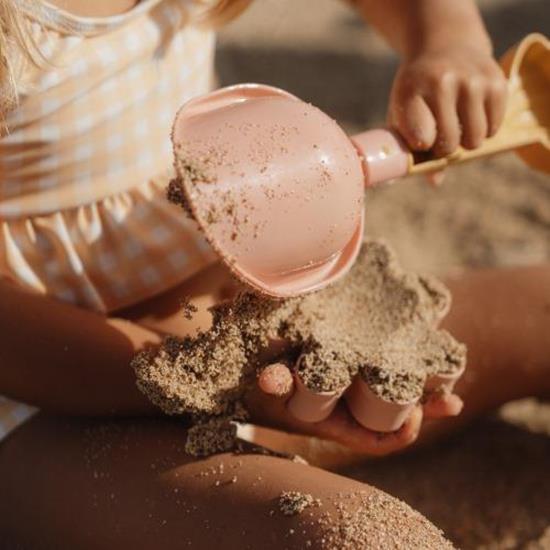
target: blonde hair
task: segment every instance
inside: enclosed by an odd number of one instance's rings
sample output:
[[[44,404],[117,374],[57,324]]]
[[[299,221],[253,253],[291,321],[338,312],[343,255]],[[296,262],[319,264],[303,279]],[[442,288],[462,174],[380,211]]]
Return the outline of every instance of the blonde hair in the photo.
[[[35,65],[42,65],[45,61],[31,34],[28,21],[24,16],[17,0],[0,0],[0,128],[6,113],[17,105],[17,90],[18,76],[23,63],[31,63]],[[253,0],[191,0],[197,10],[197,22],[202,26],[218,28],[240,14]],[[33,5],[37,0],[26,0],[27,9]],[[22,63],[17,64],[16,59]]]
[[[0,0],[0,120],[1,122],[5,113],[16,105],[17,101],[16,83],[18,75],[21,70],[21,61],[32,63],[36,65],[44,61],[36,44],[31,35],[29,27],[16,0]]]

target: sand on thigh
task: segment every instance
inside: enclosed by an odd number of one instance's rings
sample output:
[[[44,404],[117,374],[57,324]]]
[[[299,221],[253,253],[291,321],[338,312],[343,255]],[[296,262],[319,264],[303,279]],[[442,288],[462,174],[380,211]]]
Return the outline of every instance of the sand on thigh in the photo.
[[[109,421],[59,418],[39,415],[14,432],[0,447],[0,532],[10,548],[40,549],[59,548],[100,549],[117,548],[149,549],[194,548],[254,549],[309,548],[390,548],[394,547],[451,548],[437,529],[422,516],[399,501],[361,483],[286,459],[246,452],[242,454],[222,454],[199,460],[184,454],[185,431],[178,422],[164,419]],[[298,509],[305,503],[306,508],[297,515],[284,515],[291,509],[296,495],[292,494],[279,502],[283,491],[294,491],[313,499],[298,498]]]

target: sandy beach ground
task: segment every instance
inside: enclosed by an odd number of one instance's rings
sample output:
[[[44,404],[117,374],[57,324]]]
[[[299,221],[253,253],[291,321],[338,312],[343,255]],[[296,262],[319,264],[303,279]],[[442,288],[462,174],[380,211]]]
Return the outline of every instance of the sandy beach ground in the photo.
[[[527,400],[506,405],[501,410],[430,448],[345,469],[346,474],[381,488],[411,504],[438,525],[457,546],[466,549],[550,549],[550,404]],[[550,261],[550,176],[533,173],[512,155],[507,155],[449,170],[445,185],[436,192],[417,180],[370,192],[367,198],[367,234],[385,238],[396,250],[404,266],[441,275],[468,266],[531,264]],[[329,113],[351,131],[383,124],[390,83],[398,60],[377,36],[343,3],[336,0],[257,0],[243,16],[220,32],[217,69],[220,85],[250,81],[263,82],[285,88]],[[550,4],[548,0],[483,0],[479,2],[499,55],[529,32],[538,31],[550,36]]]

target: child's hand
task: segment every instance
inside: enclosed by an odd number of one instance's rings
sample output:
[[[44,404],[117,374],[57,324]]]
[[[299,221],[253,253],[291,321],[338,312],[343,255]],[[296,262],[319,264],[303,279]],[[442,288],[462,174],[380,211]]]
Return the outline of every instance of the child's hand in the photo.
[[[293,378],[289,369],[281,364],[273,364],[264,369],[258,380],[258,386],[248,397],[247,403],[254,419],[273,426],[338,442],[357,452],[377,456],[389,454],[403,449],[414,442],[418,436],[424,416],[428,418],[438,418],[448,416],[456,416],[462,410],[462,402],[458,396],[452,395],[430,401],[422,407],[416,407],[402,427],[396,432],[383,434],[366,429],[357,423],[347,410],[342,401],[325,421],[314,423],[303,422],[294,417],[285,405],[293,393]]]
[[[422,50],[402,63],[393,82],[388,118],[389,123],[398,130],[413,150],[420,151],[432,150],[436,156],[445,156],[455,151],[459,145],[467,149],[477,148],[485,138],[494,135],[501,124],[505,109],[507,84],[502,71],[487,48],[461,44],[450,45],[447,49]]]

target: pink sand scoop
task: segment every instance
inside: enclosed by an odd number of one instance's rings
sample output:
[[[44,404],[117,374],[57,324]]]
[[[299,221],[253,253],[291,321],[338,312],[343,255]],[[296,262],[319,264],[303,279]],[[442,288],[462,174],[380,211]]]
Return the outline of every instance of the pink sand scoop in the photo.
[[[242,280],[261,292],[278,297],[292,296],[317,289],[343,274],[355,259],[362,239],[363,173],[355,148],[337,124],[318,109],[279,89],[255,84],[245,84],[219,90],[188,102],[178,113],[173,131],[173,139],[177,154],[194,159],[202,159],[209,177],[207,182],[197,181],[183,183],[193,214],[211,244]]]
[[[444,159],[415,158],[395,133],[385,129],[370,130],[349,138],[335,121],[317,108],[280,89],[258,84],[246,84],[225,88],[189,101],[178,112],[173,129],[173,139],[176,155],[184,165],[196,168],[191,178],[182,178],[185,195],[194,216],[213,247],[239,278],[261,292],[274,297],[289,297],[320,289],[344,275],[354,262],[362,240],[364,208],[364,187],[413,173],[427,172],[460,161],[518,147],[536,152],[538,158],[526,160],[532,165],[550,171],[547,110],[533,109],[539,102],[529,100],[548,96],[548,41],[540,35],[530,35],[505,57],[503,64],[510,79],[510,107],[506,119],[501,130],[475,151],[460,150]],[[517,124],[523,125],[521,133],[517,131]]]

